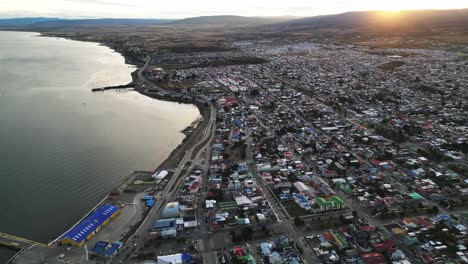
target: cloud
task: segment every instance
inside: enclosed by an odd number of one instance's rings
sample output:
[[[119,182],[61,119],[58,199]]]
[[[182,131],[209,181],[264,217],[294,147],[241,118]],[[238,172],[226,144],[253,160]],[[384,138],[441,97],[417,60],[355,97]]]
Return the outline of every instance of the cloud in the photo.
[[[311,0],[238,0],[231,1],[225,0],[103,0],[0,0],[0,16],[51,16],[69,18],[94,17],[121,18],[180,18],[198,16],[231,14],[249,16],[279,16],[284,15],[307,16],[320,15],[362,10],[406,8],[412,9],[423,8],[457,8],[468,7],[468,2],[456,0],[355,0],[329,0],[325,1]]]
[[[135,1],[121,1],[103,0],[62,0],[65,2],[83,3],[87,3],[103,5],[120,6],[133,6],[131,7],[139,6],[133,2]]]

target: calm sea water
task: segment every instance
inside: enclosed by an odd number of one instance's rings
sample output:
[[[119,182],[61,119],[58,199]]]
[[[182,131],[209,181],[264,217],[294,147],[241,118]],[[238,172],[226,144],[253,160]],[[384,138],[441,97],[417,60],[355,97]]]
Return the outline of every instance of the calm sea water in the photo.
[[[0,32],[0,231],[44,242],[51,240],[63,232],[78,220],[109,192],[134,170],[151,170],[161,163],[185,137],[179,132],[200,116],[196,106],[153,100],[132,91],[111,91],[92,93],[90,88],[127,83],[131,80],[130,74],[135,68],[125,64],[123,57],[107,48],[94,43],[87,43],[55,38],[41,37],[35,33],[13,32]]]

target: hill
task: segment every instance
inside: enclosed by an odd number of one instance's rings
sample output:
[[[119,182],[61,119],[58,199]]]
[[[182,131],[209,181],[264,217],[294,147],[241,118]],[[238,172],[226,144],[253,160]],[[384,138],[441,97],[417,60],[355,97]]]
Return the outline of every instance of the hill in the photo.
[[[158,25],[163,24],[174,21],[170,19],[82,19],[70,20],[63,19],[59,20],[41,22],[34,25],[36,26],[51,26],[55,27],[68,26],[75,26],[73,27],[80,26],[124,26],[147,25]]]
[[[292,17],[250,17],[230,15],[222,15],[220,16],[204,16],[187,18],[178,20],[168,23],[168,25],[172,25],[193,26],[197,27],[202,26],[216,27],[235,26],[246,26],[265,25],[283,22],[293,19]]]
[[[101,26],[105,27],[114,26],[137,26],[154,25],[158,25],[167,23],[175,21],[172,19],[111,19],[107,18],[99,19],[70,19],[48,18],[18,18],[16,19],[6,19],[0,20],[0,25],[7,26],[30,26],[39,28],[44,27],[94,27]]]
[[[51,21],[59,20],[59,18],[51,18],[39,17],[36,17],[32,18],[20,18],[4,19],[0,19],[0,25],[5,26],[14,26],[31,25],[37,23]]]
[[[468,9],[459,9],[455,10],[419,10],[397,11],[373,11],[351,12],[333,15],[320,16],[298,19],[272,25],[271,29],[300,31],[305,30],[322,30],[327,29],[350,30],[361,32],[386,32],[390,31],[415,32],[420,32],[438,30],[466,30],[468,29]]]

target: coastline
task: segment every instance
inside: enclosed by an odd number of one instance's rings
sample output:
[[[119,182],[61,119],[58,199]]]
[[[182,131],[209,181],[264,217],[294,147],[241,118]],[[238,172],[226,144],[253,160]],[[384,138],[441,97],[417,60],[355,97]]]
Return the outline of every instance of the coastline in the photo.
[[[14,29],[9,31],[21,31],[25,32],[38,33],[40,38],[41,37],[53,37],[60,38],[68,40],[84,42],[95,43],[99,45],[99,46],[103,46],[108,48],[112,51],[117,53],[124,58],[126,64],[137,67],[137,71],[144,63],[144,61],[136,61],[129,57],[129,55],[125,53],[125,51],[118,48],[118,47],[114,46],[110,43],[100,42],[95,40],[91,40],[84,37],[80,38],[80,37],[75,35],[73,36],[68,35],[70,34],[62,33],[56,33],[44,31],[42,32],[38,30],[39,31],[21,30],[17,30]],[[133,71],[132,73],[132,78],[133,76]]]
[[[191,104],[196,106],[200,114],[203,119],[190,134],[185,134],[184,131],[191,127],[193,123],[179,132],[185,135],[184,139],[182,141],[176,148],[172,150],[166,158],[152,170],[153,173],[157,171],[177,167],[179,164],[187,149],[197,143],[196,139],[203,130],[205,129],[210,118],[210,107],[198,101],[180,97],[180,98],[166,96],[156,93],[147,93],[136,88],[134,90],[143,95],[158,100],[178,103],[183,104]],[[117,53],[124,58],[125,64],[136,67],[134,71],[131,73],[132,81],[135,84],[139,76],[137,74],[144,63],[139,63],[132,60],[123,52],[112,46],[107,43],[93,41],[79,38],[80,37],[75,38],[59,34],[50,33],[44,32],[28,31],[26,32],[36,33],[41,37],[55,37],[75,41],[96,43],[101,46],[107,47],[112,51]],[[116,190],[121,189],[132,180],[132,173],[130,173],[117,187],[108,194],[87,213],[80,220],[80,221],[100,205],[107,202],[112,192]],[[63,234],[62,234],[47,244],[50,246],[58,240]],[[132,228],[126,235],[128,237],[130,232],[136,230]],[[78,220],[70,229],[80,222]],[[129,84],[121,84],[125,86]],[[63,233],[66,233],[68,230]]]
[[[183,140],[169,155],[161,164],[157,165],[153,171],[157,171],[165,167],[167,167],[170,160],[178,160],[178,156],[182,156],[177,152],[181,152],[189,147],[189,138],[198,131],[202,131],[205,127],[210,114],[209,107],[195,100],[191,100],[186,98],[178,98],[161,95],[157,93],[146,93],[138,89],[135,89],[138,93],[151,98],[159,100],[184,104],[191,104],[196,106],[200,114],[203,118],[203,120],[191,134],[186,136]],[[137,73],[143,65],[143,61],[139,63],[131,60],[124,51],[121,51],[117,48],[107,43],[95,41],[78,37],[73,37],[67,34],[33,31],[28,31],[26,32],[38,33],[42,37],[55,37],[75,41],[96,43],[102,46],[104,46],[117,53],[124,58],[126,64],[136,67],[134,71],[131,74],[133,83],[136,83],[137,78]],[[179,132],[184,134],[183,131],[191,126],[188,126]],[[17,32],[22,30],[13,30]],[[126,83],[121,85],[127,85]],[[177,164],[173,165],[177,167]],[[124,180],[125,183],[128,180]]]
[[[139,89],[134,89],[142,95],[158,100],[174,102],[184,104],[191,104],[196,106],[200,115],[203,119],[190,133],[184,133],[184,131],[191,127],[194,123],[188,126],[179,132],[185,135],[185,136],[181,143],[174,148],[164,160],[155,165],[153,172],[156,171],[168,168],[174,168],[178,166],[187,149],[197,143],[197,138],[205,128],[210,118],[210,107],[206,104],[188,98],[176,97],[170,97],[162,95],[144,92]],[[133,66],[137,68],[131,73],[132,81],[136,81],[138,77],[137,73],[143,65],[143,64],[133,61],[125,55],[125,53],[119,51],[115,48],[105,43],[101,43],[93,41],[85,40],[78,38],[64,37],[53,34],[48,34],[43,32],[20,30],[8,30],[11,31],[30,32],[42,37],[52,37],[63,38],[74,41],[92,42],[104,46],[117,53],[124,58],[125,64]],[[129,183],[132,179],[133,174],[129,171],[129,175],[125,177],[120,184],[100,200],[100,202],[93,206],[88,213],[84,214],[80,221],[101,204],[108,202],[112,192],[121,188]],[[49,246],[53,245],[63,234],[45,243]],[[66,229],[65,233],[76,225],[79,221]],[[135,230],[133,229],[129,229],[127,235]]]

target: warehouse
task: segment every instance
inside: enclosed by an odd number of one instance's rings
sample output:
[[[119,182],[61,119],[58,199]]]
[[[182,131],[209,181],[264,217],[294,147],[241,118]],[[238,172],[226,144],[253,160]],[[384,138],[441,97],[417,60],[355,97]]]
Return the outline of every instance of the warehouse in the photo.
[[[162,214],[162,218],[166,219],[169,218],[176,218],[180,216],[180,207],[178,202],[171,202],[167,204],[163,210]]]
[[[74,246],[80,247],[95,234],[99,231],[99,229],[119,214],[120,210],[119,208],[113,205],[109,204],[104,204],[92,212],[81,221],[75,226],[64,234],[59,243]]]

